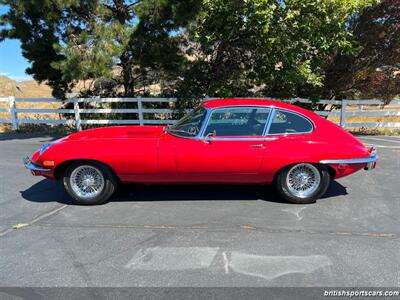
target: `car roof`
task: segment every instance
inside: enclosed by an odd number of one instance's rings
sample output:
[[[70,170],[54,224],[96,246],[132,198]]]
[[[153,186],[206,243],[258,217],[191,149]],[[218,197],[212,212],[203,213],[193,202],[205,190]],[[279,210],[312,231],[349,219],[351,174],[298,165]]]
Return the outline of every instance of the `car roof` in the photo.
[[[226,98],[222,99],[209,100],[204,102],[203,101],[203,105],[208,108],[230,107],[231,106],[264,106],[280,108],[288,109],[300,112],[304,112],[304,109],[300,108],[297,106],[278,101],[269,99],[264,99],[242,98]]]

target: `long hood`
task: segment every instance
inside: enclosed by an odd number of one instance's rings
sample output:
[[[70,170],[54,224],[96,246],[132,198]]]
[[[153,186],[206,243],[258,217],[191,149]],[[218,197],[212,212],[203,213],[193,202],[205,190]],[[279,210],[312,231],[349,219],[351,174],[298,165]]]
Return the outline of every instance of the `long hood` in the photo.
[[[132,139],[138,138],[139,139],[147,138],[150,139],[159,138],[163,130],[163,126],[115,126],[111,127],[105,127],[86,130],[72,134],[60,140],[69,141],[101,139],[121,139],[125,138]]]

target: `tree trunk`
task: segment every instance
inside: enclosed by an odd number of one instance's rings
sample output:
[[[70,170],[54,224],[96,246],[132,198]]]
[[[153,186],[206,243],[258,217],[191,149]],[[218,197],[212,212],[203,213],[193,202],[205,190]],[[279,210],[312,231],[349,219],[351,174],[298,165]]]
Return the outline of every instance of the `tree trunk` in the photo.
[[[123,54],[120,58],[121,60],[122,74],[124,90],[124,97],[131,97],[135,96],[134,82],[133,77],[130,59],[128,54],[127,53],[123,53]]]

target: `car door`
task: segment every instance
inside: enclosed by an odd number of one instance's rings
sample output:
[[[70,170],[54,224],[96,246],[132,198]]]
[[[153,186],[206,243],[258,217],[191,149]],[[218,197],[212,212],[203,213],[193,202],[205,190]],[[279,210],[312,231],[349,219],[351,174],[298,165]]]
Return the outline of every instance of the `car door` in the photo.
[[[223,181],[235,178],[246,180],[245,176],[253,177],[259,173],[265,153],[266,145],[269,139],[263,135],[270,113],[270,108],[253,106],[255,107],[228,107],[213,109],[209,115],[200,138],[189,138],[175,137],[175,147],[177,173],[186,176],[195,176],[198,180],[205,181],[212,179],[214,181]]]
[[[263,161],[262,171],[262,175],[268,183],[272,181],[277,170],[278,170],[297,161],[308,161],[310,157],[310,148],[314,146],[311,138],[314,127],[313,123],[306,117],[292,111],[280,109],[274,109],[271,115],[271,121],[267,130],[267,136],[274,139],[274,141],[270,143]]]

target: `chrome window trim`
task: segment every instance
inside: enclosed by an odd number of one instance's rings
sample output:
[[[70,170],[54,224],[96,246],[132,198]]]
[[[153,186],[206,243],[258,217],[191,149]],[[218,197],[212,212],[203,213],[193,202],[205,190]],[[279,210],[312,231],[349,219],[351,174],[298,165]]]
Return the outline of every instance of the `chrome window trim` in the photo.
[[[263,136],[267,136],[272,123],[273,119],[275,115],[276,110],[275,107],[271,107],[271,112],[267,123],[265,127],[263,132]]]
[[[206,110],[206,115],[203,121],[199,131],[197,135],[193,136],[182,136],[176,133],[170,131],[166,133],[173,135],[175,137],[189,139],[193,139],[198,140],[196,139],[201,139],[202,135],[203,130],[204,132],[205,126],[205,125],[209,116],[209,114],[210,108],[204,106],[204,105],[200,105]]]
[[[247,108],[251,108],[255,107],[260,108],[269,109],[269,113],[268,118],[266,121],[266,125],[265,124],[264,129],[265,131],[265,127],[269,123],[271,114],[274,108],[272,106],[254,105],[228,105],[230,106],[225,106],[213,108],[207,108],[210,110],[206,116],[205,121],[205,125],[200,132],[201,133],[200,138],[204,138],[204,134],[207,127],[209,123],[212,113],[215,111],[223,109],[227,109],[234,108],[232,109]],[[235,140],[246,140],[257,139],[257,141],[266,140],[264,137],[265,136],[264,131],[263,131],[260,138],[255,138],[243,136],[232,137],[228,137],[224,138],[224,137],[211,138],[210,140],[214,141],[217,140],[228,140],[226,139]],[[273,139],[269,139],[267,140],[271,140]]]
[[[277,139],[278,138],[270,137],[272,138],[266,137],[249,137],[243,136],[241,137],[214,137],[206,138],[207,141],[272,141]]]
[[[253,107],[266,108],[270,109],[270,112],[264,130],[262,134],[263,137],[274,136],[282,136],[304,134],[309,134],[313,132],[316,128],[315,123],[309,118],[302,114],[289,109],[277,108],[273,105],[260,105],[231,105],[212,108],[207,107],[202,105],[206,111],[206,115],[203,122],[199,132],[197,135],[192,137],[188,136],[181,136],[168,131],[168,133],[176,137],[180,138],[200,140],[204,140],[204,134],[205,130],[208,125],[211,115],[215,110],[231,108],[241,108],[246,107],[251,108]],[[272,124],[273,118],[277,110],[284,111],[291,113],[296,114],[310,122],[312,126],[312,130],[307,132],[287,133],[282,133],[270,134],[269,131]],[[239,136],[240,140],[249,139],[244,137],[240,138]],[[232,141],[237,138],[229,137]],[[274,140],[277,138],[271,138],[270,140]],[[212,139],[215,140],[215,138]]]
[[[274,108],[274,117],[276,113],[276,111],[282,111],[294,114],[299,116],[307,121],[311,124],[312,128],[310,131],[303,132],[289,133],[269,133],[270,128],[272,124],[273,119],[271,119],[270,124],[268,128],[268,130],[265,135],[272,136],[281,135],[285,136],[289,135],[308,134],[312,133],[316,128],[316,126],[314,122],[310,119],[302,114],[288,109],[280,108]]]
[[[204,124],[202,126],[201,130],[199,131],[198,138],[200,138],[200,139],[204,137],[204,133],[207,126],[212,113],[215,109],[209,108],[206,107],[207,111],[207,112],[206,116],[204,120]]]

